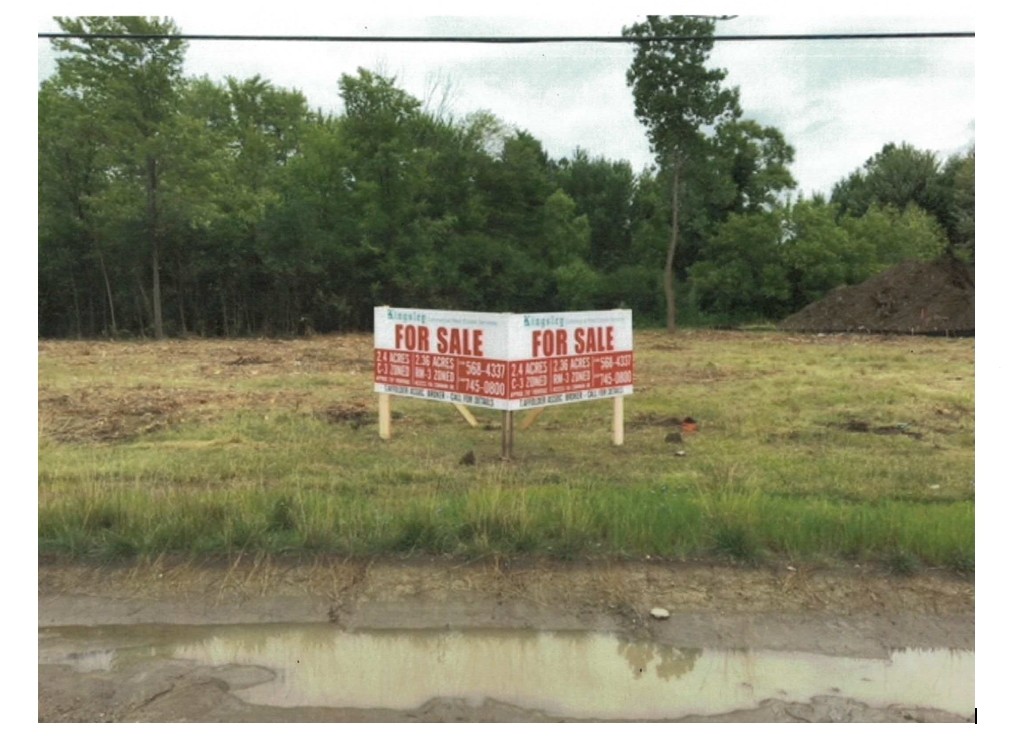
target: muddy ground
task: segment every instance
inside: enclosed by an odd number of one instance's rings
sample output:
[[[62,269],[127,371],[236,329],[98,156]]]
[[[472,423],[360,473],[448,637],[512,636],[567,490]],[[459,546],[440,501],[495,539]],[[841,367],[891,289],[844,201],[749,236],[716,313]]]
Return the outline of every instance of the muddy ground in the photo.
[[[290,561],[252,557],[208,562],[158,560],[138,565],[100,566],[43,562],[39,565],[39,644],[46,628],[72,625],[330,623],[335,629],[402,628],[510,628],[606,631],[675,646],[706,648],[799,651],[854,657],[885,657],[889,650],[906,648],[974,650],[974,581],[941,572],[902,577],[862,567],[794,568],[782,563],[750,570],[703,562],[555,562],[531,560],[461,562],[439,559],[353,561],[328,559]],[[476,707],[452,698],[434,698],[415,710],[263,707],[245,703],[230,691],[243,684],[246,669],[155,660],[86,673],[58,663],[39,665],[39,721],[560,721],[538,710],[488,702]],[[846,721],[869,722],[969,721],[939,710],[899,707],[871,708],[844,697],[821,696],[803,704],[766,700],[757,708],[720,716],[673,718],[682,721]],[[654,606],[669,609],[672,617],[661,622],[648,615]]]

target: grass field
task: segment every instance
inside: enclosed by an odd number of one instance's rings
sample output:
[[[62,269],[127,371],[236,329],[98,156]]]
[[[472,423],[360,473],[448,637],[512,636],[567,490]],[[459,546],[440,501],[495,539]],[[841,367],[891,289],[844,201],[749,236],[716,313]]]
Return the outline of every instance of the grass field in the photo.
[[[771,558],[808,562],[873,561],[900,573],[932,566],[970,573],[974,568],[974,339],[799,335],[771,332],[687,331],[671,336],[655,331],[635,331],[635,394],[627,398],[624,446],[612,447],[609,400],[551,408],[515,437],[513,462],[500,461],[500,413],[476,410],[480,428],[469,427],[449,404],[395,398],[392,440],[379,439],[372,382],[372,339],[368,334],[273,341],[39,342],[39,554],[89,558],[253,552],[331,552],[349,556],[400,553],[507,556],[712,558],[756,564]],[[680,436],[677,424],[690,415],[700,431]]]

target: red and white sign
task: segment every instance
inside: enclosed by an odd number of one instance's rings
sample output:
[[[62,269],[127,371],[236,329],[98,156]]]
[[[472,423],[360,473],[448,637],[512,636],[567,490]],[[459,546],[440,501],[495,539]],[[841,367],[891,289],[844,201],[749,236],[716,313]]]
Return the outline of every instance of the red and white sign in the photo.
[[[505,410],[516,410],[631,394],[633,390],[633,342],[631,312],[627,310],[521,314],[505,314],[379,307],[375,308],[375,354],[374,387],[377,392]]]

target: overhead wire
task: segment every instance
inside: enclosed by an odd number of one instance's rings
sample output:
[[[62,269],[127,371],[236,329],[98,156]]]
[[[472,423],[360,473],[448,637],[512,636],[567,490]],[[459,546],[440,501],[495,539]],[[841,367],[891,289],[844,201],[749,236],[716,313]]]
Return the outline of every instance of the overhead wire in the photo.
[[[340,43],[451,43],[494,44],[543,44],[566,43],[635,44],[654,42],[684,42],[696,40],[700,37],[667,35],[645,37],[623,36],[407,36],[361,35],[339,36],[319,35],[201,34],[131,34],[97,33],[39,32],[39,39],[166,40],[205,41],[325,42]],[[764,34],[716,35],[711,38],[714,42],[789,41],[827,41],[974,38],[975,33],[968,31],[937,31],[933,32],[865,32],[798,34]]]

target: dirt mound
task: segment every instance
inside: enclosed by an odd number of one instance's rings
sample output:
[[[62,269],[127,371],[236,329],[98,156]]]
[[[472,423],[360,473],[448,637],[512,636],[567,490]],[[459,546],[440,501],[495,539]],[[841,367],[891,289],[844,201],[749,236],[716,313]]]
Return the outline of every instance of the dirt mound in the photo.
[[[824,298],[811,304],[782,321],[778,327],[785,330],[808,332],[858,332],[974,336],[974,268],[950,259],[939,259],[930,262],[909,260],[857,285],[837,287]]]

